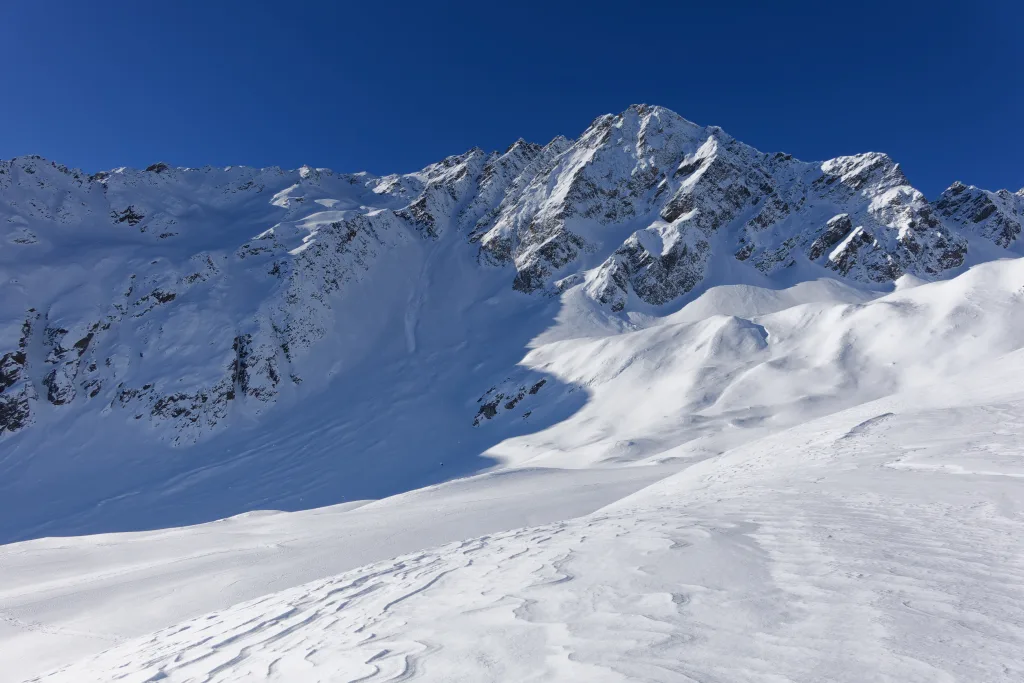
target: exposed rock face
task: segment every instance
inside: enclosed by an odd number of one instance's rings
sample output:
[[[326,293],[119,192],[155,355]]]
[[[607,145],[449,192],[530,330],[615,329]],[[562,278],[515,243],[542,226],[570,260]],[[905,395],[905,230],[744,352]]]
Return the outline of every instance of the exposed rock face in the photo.
[[[851,231],[828,257],[827,266],[843,276],[848,276],[857,269],[867,278],[879,282],[891,281],[903,274],[896,260],[873,235],[862,227],[857,227]]]
[[[142,171],[121,169],[89,175],[34,156],[0,162],[0,271],[7,288],[0,314],[0,438],[31,426],[41,404],[59,412],[90,406],[152,428],[160,439],[186,445],[222,427],[234,411],[256,416],[287,396],[302,396],[304,364],[316,348],[330,351],[336,304],[354,284],[390,263],[388,255],[425,244],[472,251],[482,268],[507,268],[509,286],[523,293],[553,295],[576,287],[613,313],[669,304],[701,284],[712,266],[747,269],[757,278],[799,272],[810,278],[829,274],[864,283],[887,283],[906,273],[926,279],[945,277],[968,262],[968,242],[977,238],[1009,250],[1019,248],[1024,193],[990,192],[954,183],[933,205],[909,185],[898,165],[885,155],[872,153],[813,163],[758,152],[715,127],[700,127],[663,108],[637,104],[620,114],[599,117],[576,141],[558,137],[544,146],[519,140],[501,153],[474,149],[406,175],[337,174],[325,169],[175,168],[160,162]],[[530,387],[513,387],[480,403],[498,410]]]
[[[821,256],[841,242],[844,238],[852,233],[853,225],[850,216],[844,213],[833,217],[827,221],[821,233],[812,243],[808,251],[808,258],[813,261],[817,261]]]
[[[525,380],[521,379],[506,378],[500,385],[489,388],[477,401],[479,408],[473,422],[474,426],[478,426],[502,413],[509,413],[519,407],[522,418],[529,418],[533,411],[528,408],[533,399],[547,384],[547,379],[533,377]]]
[[[965,231],[987,239],[1004,248],[1008,248],[1016,243],[1021,233],[1021,227],[1024,220],[1024,189],[1014,193],[1003,190],[992,192],[956,182],[945,191],[934,204],[934,209],[939,216],[959,226]]]
[[[27,378],[26,366],[28,341],[31,334],[34,311],[29,311],[30,317],[22,323],[20,336],[17,340],[16,348],[0,357],[0,436],[6,433],[13,433],[29,425],[31,416],[30,400],[35,398],[34,390]]]
[[[664,229],[639,231],[630,236],[616,252],[599,267],[587,286],[587,291],[596,299],[611,306],[611,311],[622,311],[628,303],[628,296],[631,291],[644,302],[657,305],[666,303],[689,291],[701,281],[710,250],[710,242],[698,231],[681,232],[669,226]]]
[[[486,261],[513,264],[517,270],[514,286],[522,291],[560,290],[585,280],[588,292],[614,310],[622,310],[630,299],[652,305],[665,304],[700,284],[713,254],[725,251],[767,275],[809,261],[857,281],[883,284],[907,272],[926,278],[938,276],[965,263],[967,244],[954,225],[942,222],[922,195],[910,186],[898,165],[882,153],[843,157],[816,164],[800,162],[785,154],[764,155],[714,127],[701,128],[664,109],[640,105],[615,116],[602,116],[578,139],[553,156],[526,169],[479,240]],[[611,254],[595,267],[586,267],[601,252]],[[863,228],[864,238],[844,241],[857,228]],[[844,251],[830,259],[831,249],[844,242]]]

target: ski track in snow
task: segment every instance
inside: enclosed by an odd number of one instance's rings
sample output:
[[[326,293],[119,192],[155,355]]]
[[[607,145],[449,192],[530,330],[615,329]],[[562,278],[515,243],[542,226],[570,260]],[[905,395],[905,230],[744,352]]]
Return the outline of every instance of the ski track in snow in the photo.
[[[939,464],[953,460],[998,472],[1000,460],[1024,430],[1024,392],[990,371],[928,394],[899,395],[793,428],[700,464],[584,518],[483,536],[382,562],[207,615],[119,646],[37,681],[399,681],[567,681],[1020,681],[1024,676],[1024,522],[1017,483],[1003,476],[953,476],[937,471],[898,470],[885,466],[910,452]],[[1014,355],[1010,376],[1024,367],[1024,355]]]

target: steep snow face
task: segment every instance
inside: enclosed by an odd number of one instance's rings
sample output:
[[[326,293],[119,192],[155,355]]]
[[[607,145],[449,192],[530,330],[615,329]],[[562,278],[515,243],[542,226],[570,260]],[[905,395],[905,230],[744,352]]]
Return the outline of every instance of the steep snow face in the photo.
[[[952,188],[932,207],[885,154],[866,154],[813,164],[759,152],[714,127],[700,127],[663,108],[641,105],[598,119],[576,140],[557,138],[544,146],[518,141],[501,154],[475,149],[406,175],[337,174],[324,169],[176,169],[157,163],[142,172],[125,168],[90,176],[34,156],[0,162],[0,264],[7,294],[0,303],[0,439],[53,423],[69,411],[84,412],[176,445],[190,445],[237,421],[260,419],[272,405],[308,399],[375,351],[367,326],[382,330],[380,311],[394,302],[353,301],[354,286],[367,279],[402,282],[407,350],[415,353],[417,316],[430,284],[446,278],[463,294],[458,307],[482,306],[491,295],[490,278],[500,277],[515,291],[550,295],[575,290],[594,304],[602,325],[627,325],[631,313],[651,314],[717,279],[787,284],[828,275],[880,287],[906,274],[929,280],[947,276],[968,262],[968,234],[1007,248],[1019,234],[1020,195]],[[477,259],[476,271],[446,272],[452,263],[437,258],[439,249]]]

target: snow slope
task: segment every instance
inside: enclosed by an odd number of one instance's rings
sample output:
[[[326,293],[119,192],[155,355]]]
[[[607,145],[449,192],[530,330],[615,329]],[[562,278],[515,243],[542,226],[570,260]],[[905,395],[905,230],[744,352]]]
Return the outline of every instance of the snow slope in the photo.
[[[786,290],[770,291],[739,286],[715,288],[675,314],[648,323],[644,328],[613,335],[556,341],[533,348],[523,361],[518,387],[530,387],[537,377],[554,376],[562,386],[586,388],[588,400],[580,409],[547,429],[504,440],[488,452],[510,464],[582,467],[600,463],[657,461],[717,455],[737,445],[806,420],[934,380],[1024,346],[1021,288],[1024,283],[1024,260],[1016,259],[978,266],[959,277],[866,300],[837,284],[809,283]],[[527,398],[511,412],[499,405],[497,418],[514,419],[523,411],[545,414]],[[743,318],[732,313],[766,313]]]
[[[957,374],[773,434],[693,467],[581,519],[494,534],[417,552],[218,611],[118,646],[39,680],[56,681],[398,680],[791,681],[1015,681],[1024,676],[1024,510],[1020,496],[1024,355],[1019,350]]]
[[[480,475],[378,501],[365,501],[293,513],[255,512],[203,525],[146,532],[51,538],[0,546],[0,681],[20,681],[97,651],[213,609],[227,608],[238,602],[430,546],[528,525],[548,523],[588,513],[678,469],[670,466],[572,471],[543,468]]]
[[[112,650],[54,675],[57,680],[238,680],[352,680],[416,674],[430,680],[678,680],[683,674],[702,680],[887,680],[1016,680],[1024,634],[1020,524],[1022,371],[1024,367],[1024,259],[981,265],[952,280],[904,287],[889,295],[868,299],[834,283],[813,283],[785,290],[715,287],[676,314],[634,331],[537,345],[523,364],[551,362],[546,372],[564,386],[587,386],[586,405],[543,431],[502,441],[493,451],[515,468],[355,507],[257,516],[168,531],[31,541],[0,547],[0,606],[9,630],[0,654],[8,669],[26,677],[111,646]],[[496,414],[482,428],[500,427],[526,405]],[[682,468],[682,472],[633,495],[628,493]],[[580,521],[570,518],[610,504]]]

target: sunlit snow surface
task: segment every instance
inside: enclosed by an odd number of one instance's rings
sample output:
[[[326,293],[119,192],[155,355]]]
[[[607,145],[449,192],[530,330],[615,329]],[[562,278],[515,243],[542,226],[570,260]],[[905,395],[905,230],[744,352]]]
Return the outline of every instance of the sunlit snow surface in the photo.
[[[32,541],[0,547],[0,644],[6,676],[53,681],[342,681],[375,680],[490,681],[1020,681],[1024,673],[1024,260],[1006,260],[978,266],[954,280],[911,286],[875,299],[840,285],[813,283],[781,292],[741,286],[714,289],[670,318],[635,319],[632,329],[577,336],[589,313],[566,294],[555,327],[537,339],[521,367],[586,390],[586,401],[545,429],[503,440],[491,454],[512,468],[363,505],[293,513],[262,514],[165,531]]]

